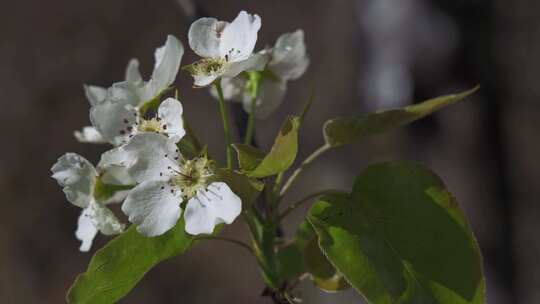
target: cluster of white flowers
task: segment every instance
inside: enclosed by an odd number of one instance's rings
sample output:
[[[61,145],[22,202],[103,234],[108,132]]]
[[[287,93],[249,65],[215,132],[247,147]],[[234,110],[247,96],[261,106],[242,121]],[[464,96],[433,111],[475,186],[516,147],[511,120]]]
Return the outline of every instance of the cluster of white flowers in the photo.
[[[107,235],[122,233],[125,227],[107,206],[111,202],[122,202],[121,209],[140,233],[150,237],[161,235],[174,227],[183,213],[186,232],[193,235],[212,233],[216,225],[222,223],[231,224],[241,212],[242,201],[216,173],[215,163],[204,154],[192,159],[186,159],[180,152],[178,143],[185,135],[182,104],[175,98],[162,99],[169,91],[176,78],[184,51],[182,43],[173,36],[169,35],[165,45],[156,49],[154,70],[149,81],[144,81],[140,73],[138,60],[132,59],[128,64],[124,81],[115,83],[111,87],[85,86],[86,95],[91,105],[90,118],[92,125],[75,132],[75,136],[80,142],[113,144],[113,148],[103,154],[96,167],[80,155],[68,153],[61,157],[52,168],[53,177],[62,186],[68,201],[83,209],[78,222],[76,237],[82,241],[81,251],[88,251],[98,230]],[[261,90],[256,102],[258,116],[266,116],[279,105],[286,89],[286,82],[303,74],[308,64],[301,30],[281,36],[273,48],[253,53],[261,23],[260,17],[243,11],[231,22],[219,21],[213,18],[202,18],[193,23],[189,31],[189,46],[202,59],[186,67],[193,77],[195,86],[202,87],[221,81],[226,99],[250,104],[247,72],[256,71],[261,75]]]

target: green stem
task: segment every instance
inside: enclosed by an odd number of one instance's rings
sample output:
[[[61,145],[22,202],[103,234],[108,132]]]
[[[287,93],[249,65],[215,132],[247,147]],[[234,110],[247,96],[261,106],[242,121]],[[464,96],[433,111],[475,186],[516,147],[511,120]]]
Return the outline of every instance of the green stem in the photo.
[[[248,120],[247,129],[245,138],[244,143],[247,144],[251,144],[253,137],[255,129],[255,121],[256,103],[257,97],[255,94],[252,98],[249,117]]]
[[[298,207],[314,198],[325,195],[330,194],[341,193],[341,191],[335,190],[322,190],[324,191],[319,191],[311,194],[296,202],[292,204],[279,215],[278,219],[279,221],[283,220],[286,216]]]
[[[244,141],[245,144],[251,144],[254,134],[255,128],[256,108],[256,104],[258,96],[259,91],[259,87],[262,77],[261,72],[248,72],[249,82],[249,88],[252,99],[251,101],[250,110],[247,127],[246,134]]]
[[[229,115],[228,110],[226,106],[221,85],[221,79],[217,79],[217,80],[213,82],[218,94],[219,100],[220,111],[223,124],[224,132],[226,143],[227,165],[227,169],[232,169],[232,165],[233,161],[234,153],[233,149],[231,145],[232,144],[232,140],[230,132],[230,128]]]
[[[250,246],[242,241],[231,238],[214,236],[199,236],[195,239],[200,240],[215,240],[229,242],[229,243],[237,245],[247,250],[252,254],[254,255],[254,252]]]
[[[286,182],[281,190],[280,195],[281,196],[283,196],[286,192],[292,185],[307,166],[308,166],[316,159],[327,151],[332,148],[329,144],[325,144],[316,150],[302,162],[300,166],[293,172]]]

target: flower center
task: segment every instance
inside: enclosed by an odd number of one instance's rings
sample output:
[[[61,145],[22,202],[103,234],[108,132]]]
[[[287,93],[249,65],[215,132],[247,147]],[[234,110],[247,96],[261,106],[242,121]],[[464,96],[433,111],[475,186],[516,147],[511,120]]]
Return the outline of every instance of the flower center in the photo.
[[[227,62],[224,60],[220,58],[204,58],[193,64],[193,74],[198,75],[210,75],[221,74]]]
[[[142,119],[139,125],[138,126],[138,130],[142,132],[152,132],[159,133],[164,131],[164,124],[161,123],[161,119],[157,118],[152,118],[148,120]]]
[[[206,189],[209,183],[209,179],[213,174],[209,167],[208,159],[204,158],[197,158],[185,161],[178,173],[173,176],[170,181],[172,187],[176,187],[180,188],[185,199],[189,199],[195,196],[198,191],[202,191]]]

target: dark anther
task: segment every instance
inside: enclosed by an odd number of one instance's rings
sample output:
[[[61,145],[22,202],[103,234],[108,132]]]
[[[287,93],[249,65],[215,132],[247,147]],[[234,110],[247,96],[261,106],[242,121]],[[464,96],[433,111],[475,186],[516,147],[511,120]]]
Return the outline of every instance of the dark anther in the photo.
[[[120,130],[119,132],[122,136],[123,134],[124,136],[125,132],[124,130]]]

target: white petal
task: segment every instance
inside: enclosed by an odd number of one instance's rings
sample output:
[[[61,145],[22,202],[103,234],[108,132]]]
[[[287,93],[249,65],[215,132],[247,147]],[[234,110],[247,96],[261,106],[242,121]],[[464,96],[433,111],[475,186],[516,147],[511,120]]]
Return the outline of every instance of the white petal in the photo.
[[[271,114],[277,109],[284,99],[287,87],[287,83],[283,80],[263,79],[263,80],[259,89],[258,96],[256,103],[256,117],[263,119],[267,117]],[[244,109],[247,113],[251,113],[251,94],[244,94],[243,105]]]
[[[223,95],[225,100],[234,101],[238,102],[242,100],[244,95],[246,83],[246,78],[241,76],[231,78],[227,77],[221,78],[221,84]],[[210,92],[213,97],[217,99],[219,98],[217,91],[214,86],[210,87]]]
[[[81,241],[81,244],[79,250],[83,252],[87,252],[91,247],[94,238],[98,232],[97,228],[93,225],[92,220],[89,214],[89,209],[86,208],[82,210],[80,215],[78,219],[78,224],[77,229],[75,233],[76,238]]]
[[[173,158],[177,157],[181,157],[177,151],[178,150],[174,141],[160,134],[154,133],[141,133],[134,136],[127,144],[104,153],[98,166],[101,168],[107,168],[114,165],[125,167],[129,175],[134,178],[137,182],[142,182],[146,180],[155,180],[167,178],[174,170],[178,171],[179,167],[178,162],[180,161]]]
[[[259,71],[263,70],[265,66],[268,61],[269,57],[267,54],[254,54],[245,60],[236,62],[231,62],[227,65],[223,74],[224,77],[235,77],[242,72],[247,71]]]
[[[183,117],[182,119],[183,109],[182,104],[177,100],[173,98],[168,98],[161,103],[158,109],[158,117],[161,118],[166,126],[166,131],[169,136],[173,141],[178,142],[185,134],[183,123]]]
[[[121,233],[124,229],[125,225],[119,222],[119,221],[110,209],[98,202],[92,201],[88,207],[84,210],[88,210],[88,214],[92,220],[93,225],[102,233],[106,235],[112,235]]]
[[[216,75],[207,75],[199,74],[196,74],[192,75],[194,79],[194,86],[199,87],[204,87],[209,85],[213,83],[213,81],[217,79],[219,77]]]
[[[94,189],[97,173],[93,165],[80,155],[73,153],[66,153],[54,164],[51,170],[53,174],[52,176],[62,187],[68,201],[77,206],[84,208],[93,200]]]
[[[175,226],[182,212],[180,205],[182,201],[181,194],[178,190],[172,194],[167,182],[161,181],[147,181],[140,184],[130,191],[122,207],[123,212],[129,217],[129,221],[137,225],[137,230],[141,233],[147,236],[154,236],[161,235]]]
[[[100,178],[103,183],[111,185],[132,185],[136,184],[135,179],[131,176],[129,170],[125,167],[120,165],[110,164],[108,166],[101,168],[98,167],[101,173]],[[102,158],[103,160],[103,155]]]
[[[93,106],[101,102],[106,98],[107,94],[107,89],[101,87],[89,85],[84,85],[85,94],[90,104]]]
[[[120,105],[131,105],[132,107],[136,107],[140,106],[143,102],[141,99],[141,96],[143,88],[143,82],[139,83],[135,83],[126,81],[114,83],[108,91],[107,100],[113,103]]]
[[[257,34],[261,26],[261,20],[259,16],[246,13],[245,11],[241,11],[235,19],[223,29],[219,46],[220,57],[224,59],[227,54],[228,60],[233,62],[246,60],[252,53],[257,40]]]
[[[195,197],[190,199],[187,204],[184,216],[186,223],[185,231],[192,235],[205,234],[211,234],[215,226],[221,223],[231,224],[241,212],[241,199],[235,194],[231,190],[228,185],[222,182],[214,182],[208,186],[208,191],[200,191]]]
[[[184,52],[183,46],[179,40],[172,35],[168,35],[165,45],[157,49],[155,53],[155,66],[150,80],[144,87],[142,99],[143,102],[149,101],[166,89],[175,81]]]
[[[272,59],[268,65],[272,72],[281,78],[287,80],[292,79],[296,79],[302,75],[306,70],[309,64],[309,59],[306,54],[306,47],[304,41],[304,34],[302,30],[298,30],[292,33],[287,33],[280,36],[277,41],[275,46],[272,50]]]
[[[214,18],[200,18],[193,23],[190,27],[188,34],[189,45],[194,52],[201,57],[210,58],[216,58],[220,57],[219,48],[220,38],[223,30],[229,23],[220,21]]]
[[[81,131],[74,131],[74,135],[79,142],[86,143],[107,143],[107,141],[99,132],[95,127],[88,126],[84,126]]]
[[[137,110],[130,106],[117,103],[111,100],[107,100],[99,104],[92,108],[90,112],[90,119],[94,126],[105,139],[114,145],[118,145],[127,141],[129,137],[135,129],[135,125],[138,121]]]
[[[143,81],[139,68],[139,61],[136,59],[131,59],[128,64],[128,65],[126,69],[125,78],[127,82],[130,82],[136,84],[141,84]]]

